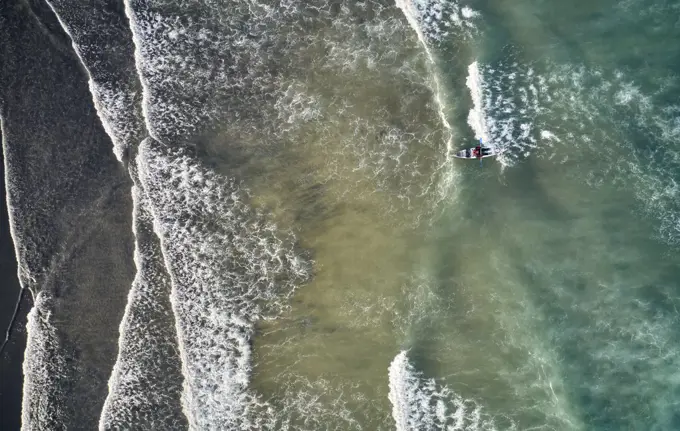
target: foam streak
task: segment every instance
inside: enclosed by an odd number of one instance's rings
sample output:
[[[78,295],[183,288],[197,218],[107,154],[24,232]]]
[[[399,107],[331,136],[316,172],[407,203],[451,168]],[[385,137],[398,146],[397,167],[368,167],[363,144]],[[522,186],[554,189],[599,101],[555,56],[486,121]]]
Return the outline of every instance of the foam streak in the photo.
[[[439,75],[436,69],[436,63],[435,58],[428,45],[427,39],[421,28],[417,19],[418,13],[415,5],[412,1],[406,0],[396,0],[397,7],[402,11],[408,22],[415,32],[425,51],[429,61],[434,87],[434,100],[443,126],[447,131],[448,136],[446,144],[447,152],[446,156],[448,161],[452,150],[453,141],[452,128],[447,118],[446,113],[447,108],[444,101],[445,97],[443,87],[440,81]]]

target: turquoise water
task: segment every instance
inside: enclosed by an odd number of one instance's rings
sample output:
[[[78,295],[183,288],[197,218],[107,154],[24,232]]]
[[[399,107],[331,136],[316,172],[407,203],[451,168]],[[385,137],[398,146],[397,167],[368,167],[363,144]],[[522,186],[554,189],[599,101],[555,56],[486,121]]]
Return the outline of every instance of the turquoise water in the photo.
[[[490,2],[476,5],[484,22],[475,44],[463,44],[453,38],[435,42],[433,51],[442,70],[451,71],[448,85],[460,87],[461,56],[471,55],[479,62],[484,138],[510,148],[495,165],[463,167],[459,195],[432,232],[434,251],[430,260],[441,298],[451,298],[451,306],[422,333],[428,335],[414,343],[417,356],[425,368],[446,376],[450,386],[485,400],[488,407],[515,411],[520,428],[579,429],[677,429],[680,425],[677,406],[678,398],[678,196],[680,135],[678,63],[677,52],[669,47],[680,37],[679,5],[671,2],[582,2],[569,4],[550,2]],[[487,369],[463,380],[458,376],[467,365],[451,365],[450,352],[461,351],[446,334],[463,332],[466,339],[479,337],[474,355],[489,355]],[[483,285],[485,298],[480,304],[470,290]],[[453,346],[434,363],[442,344]],[[491,337],[479,334],[482,326],[491,325]]]
[[[397,242],[413,260],[403,283],[408,286],[396,301],[407,316],[395,329],[404,334],[392,341],[408,351],[409,366],[395,359],[390,370],[390,391],[404,395],[403,405],[390,398],[399,429],[439,429],[456,424],[473,428],[526,429],[674,429],[678,427],[678,279],[678,192],[680,136],[679,82],[672,67],[678,62],[670,40],[679,40],[678,5],[667,3],[586,2],[568,5],[551,2],[491,2],[471,4],[467,17],[456,3],[404,2],[400,4],[426,53],[433,98],[455,149],[481,138],[506,150],[496,161],[445,164],[439,182],[453,184],[426,214],[419,235],[422,241]],[[452,25],[456,12],[464,24]],[[353,356],[351,363],[360,368],[361,360]],[[457,400],[473,403],[466,410]]]

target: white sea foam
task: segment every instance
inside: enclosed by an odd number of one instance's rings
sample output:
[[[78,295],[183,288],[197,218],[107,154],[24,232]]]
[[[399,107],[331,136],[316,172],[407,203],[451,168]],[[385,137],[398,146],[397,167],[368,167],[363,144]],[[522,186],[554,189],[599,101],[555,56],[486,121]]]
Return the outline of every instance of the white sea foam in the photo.
[[[270,407],[264,415],[269,418],[259,429],[277,431],[356,430],[362,430],[369,429],[379,431],[393,430],[393,426],[386,420],[375,420],[381,417],[384,412],[380,411],[378,406],[359,389],[360,383],[351,381],[338,382],[338,380],[319,377],[312,380],[293,373],[284,372],[277,376],[284,384],[280,385],[276,395],[277,399],[282,400],[276,409]],[[370,421],[373,426],[365,425]]]
[[[66,360],[63,356],[56,329],[52,323],[51,300],[45,292],[39,292],[34,298],[34,305],[27,317],[26,329],[27,333],[27,345],[24,353],[23,372],[24,376],[23,389],[22,418],[22,430],[51,429],[59,429],[66,421],[68,403],[59,387],[59,383],[66,378],[65,374],[68,367]]]
[[[453,149],[453,141],[452,128],[447,116],[446,94],[437,69],[437,61],[429,44],[438,41],[442,41],[445,37],[449,36],[449,32],[442,29],[449,27],[451,21],[459,28],[474,28],[470,21],[460,19],[460,7],[455,2],[448,3],[424,0],[396,0],[397,7],[401,10],[420,41],[430,61],[430,70],[433,87],[434,99],[442,124],[449,134],[446,143],[446,156],[448,161]],[[477,16],[466,9],[466,13],[472,17]],[[449,17],[450,21],[443,21],[445,14]],[[448,190],[451,186],[447,185],[444,189]],[[448,182],[453,181],[449,177]]]
[[[77,23],[83,16],[74,17],[70,15],[78,15],[79,11],[71,11],[75,6],[53,0],[48,0],[47,3],[57,18],[62,28],[71,39],[73,48],[88,76],[88,84],[93,100],[94,106],[105,130],[113,142],[113,153],[119,161],[123,161],[124,155],[131,146],[137,144],[140,137],[141,125],[139,115],[135,115],[138,102],[138,97],[133,89],[135,75],[126,76],[122,81],[114,76],[120,71],[116,70],[110,75],[98,74],[93,71],[93,66],[102,68],[101,63],[107,61],[102,47],[93,47],[92,42],[93,32],[103,30],[98,28],[79,27]],[[59,8],[54,6],[59,3]],[[114,65],[120,67],[123,65]]]
[[[377,191],[385,191],[390,203],[385,206],[386,211],[393,211],[396,206],[425,207],[415,200],[425,196],[429,199],[433,194],[428,192],[437,177],[433,173],[446,155],[440,133],[447,139],[448,130],[441,131],[437,119],[437,107],[430,104],[423,110],[423,100],[435,94],[431,79],[423,78],[429,64],[427,54],[409,43],[406,50],[409,55],[400,54],[394,47],[402,45],[405,37],[411,39],[412,30],[398,16],[364,21],[357,32],[356,15],[367,13],[342,6],[332,17],[332,29],[323,33],[323,40],[315,34],[297,36],[303,40],[285,56],[293,71],[308,61],[314,61],[314,68],[308,71],[281,76],[280,88],[270,90],[269,96],[275,101],[273,115],[268,115],[261,129],[266,130],[261,141],[270,142],[273,135],[297,152],[300,146],[314,146],[314,152],[326,155],[323,167],[317,171],[322,182],[352,178],[344,184],[343,196],[351,195],[355,198],[370,198]],[[383,6],[372,5],[373,13],[378,15]],[[299,17],[286,16],[295,23]],[[320,45],[325,54],[319,57]],[[429,89],[422,85],[424,81],[429,84]],[[433,180],[428,183],[425,174]]]
[[[492,143],[508,149],[499,159],[506,166],[511,166],[520,158],[537,157],[550,159],[561,164],[577,157],[590,157],[589,151],[595,151],[600,157],[604,153],[617,162],[598,167],[598,171],[584,175],[590,185],[599,185],[604,181],[622,183],[637,196],[646,212],[659,220],[659,234],[666,242],[680,244],[680,209],[677,204],[680,191],[676,186],[678,179],[669,173],[676,172],[680,163],[680,153],[677,149],[677,139],[680,134],[680,109],[669,105],[665,93],[674,86],[667,84],[672,78],[659,78],[658,90],[654,93],[646,92],[622,70],[607,74],[600,70],[577,65],[563,66],[544,64],[544,73],[539,73],[531,66],[520,65],[511,58],[493,65],[472,67],[468,81],[480,84],[470,85],[473,101],[469,122],[477,137],[486,134]],[[631,139],[631,135],[644,136],[650,144],[655,142],[654,157],[650,157],[649,150],[640,149],[640,141]],[[579,148],[577,153],[569,148]]]
[[[465,38],[472,37],[476,29],[476,21],[480,14],[468,6],[461,7],[456,1],[430,0],[396,0],[396,4],[404,13],[407,19],[416,32],[423,43],[444,42],[448,37]]]
[[[276,37],[275,11],[271,7],[253,2],[234,2],[226,9],[219,3],[206,2],[199,8],[193,8],[187,4],[178,7],[191,9],[184,11],[177,9],[170,11],[157,4],[148,4],[132,0],[125,0],[125,9],[131,26],[135,48],[135,60],[143,90],[143,113],[149,133],[158,141],[179,144],[221,121],[259,117],[269,101],[263,89],[276,85],[276,80],[267,61],[271,54],[268,50]]]
[[[451,135],[451,125],[446,117],[446,107],[444,91],[436,67],[436,61],[428,45],[430,36],[422,27],[423,23],[429,21],[423,21],[422,10],[417,8],[420,3],[415,3],[408,0],[397,0],[397,7],[402,10],[406,19],[416,33],[425,50],[430,61],[433,85],[434,99],[437,106],[442,124],[449,132],[449,137],[446,144],[447,152],[447,158],[452,149],[453,138]]]
[[[337,102],[332,120],[343,119],[351,126],[371,132],[335,147],[358,155],[379,186],[387,182],[382,177],[401,177],[402,171],[420,167],[417,157],[406,158],[407,141],[418,137],[393,125],[385,118],[365,118],[352,111],[352,99],[324,100],[310,88],[312,83],[274,78],[263,60],[272,53],[258,51],[276,31],[261,33],[265,26],[281,29],[283,24],[272,22],[275,12],[256,5],[237,4],[228,14],[209,5],[200,13],[169,15],[133,1],[126,1],[126,13],[133,29],[136,62],[144,90],[144,116],[151,135],[157,139],[144,142],[137,160],[142,186],[149,196],[155,231],[161,239],[164,260],[172,279],[172,303],[176,317],[185,384],[183,404],[191,428],[245,428],[255,425],[265,428],[302,408],[286,404],[283,411],[272,416],[273,407],[261,402],[249,388],[252,323],[266,314],[262,307],[278,308],[295,286],[308,277],[308,264],[291,249],[292,238],[281,240],[274,227],[248,209],[246,192],[234,179],[218,176],[183,152],[168,147],[185,145],[186,139],[215,123],[230,125],[228,130],[247,135],[256,147],[261,133],[264,147],[274,135],[278,139],[312,121],[324,121],[328,106]],[[329,51],[315,70],[328,67],[334,72],[359,69],[370,71],[391,60],[380,38],[399,37],[400,26],[365,23],[360,36],[351,31],[340,32],[352,18],[344,5],[333,19],[334,33],[323,42]],[[241,6],[248,9],[253,34],[247,37],[237,31],[241,26],[238,10]],[[298,55],[305,60],[305,39],[285,54],[292,64]],[[224,57],[235,63],[215,65],[205,59],[208,52],[211,59]],[[282,12],[296,27],[295,8]],[[377,148],[368,147],[383,128]],[[325,134],[329,123],[319,128]],[[332,135],[323,135],[324,139],[337,139]],[[336,60],[341,68],[331,68]]]
[[[141,38],[144,30],[141,24],[136,21],[132,7],[131,0],[124,0],[124,10],[130,27],[134,49],[134,54],[135,70],[137,74],[142,91],[141,98],[141,111],[144,124],[147,133],[156,139],[159,139],[158,134],[151,120],[149,109],[149,105],[151,102],[150,90],[148,85],[142,72],[144,63],[142,42]]]
[[[481,430],[497,430],[493,418],[483,412],[482,407],[473,401],[463,399],[444,385],[431,378],[425,378],[409,361],[407,351],[400,351],[389,366],[389,398],[393,408],[392,413],[396,426],[397,431],[438,430],[464,431]],[[512,426],[507,429],[516,429]]]
[[[19,175],[15,173],[15,167],[20,165],[17,163],[12,163],[12,152],[9,151],[8,145],[9,139],[4,124],[4,119],[0,116],[0,133],[2,140],[2,146],[4,165],[4,176],[6,203],[8,214],[8,223],[17,261],[17,275],[22,289],[30,289],[36,281],[36,278],[27,264],[25,256],[26,249],[23,243],[23,239],[17,228],[17,222],[20,218],[12,201],[20,194],[13,183],[13,178],[19,178]],[[30,291],[34,295],[38,292]]]
[[[257,403],[248,388],[251,368],[251,340],[254,322],[266,315],[277,312],[296,286],[306,280],[309,274],[309,264],[293,250],[291,238],[283,240],[275,236],[276,228],[249,209],[244,199],[248,196],[237,182],[214,174],[178,150],[170,150],[151,140],[146,140],[141,147],[137,162],[142,182],[151,202],[155,230],[161,241],[164,259],[172,280],[172,304],[177,320],[179,347],[185,376],[184,405],[191,429],[240,428],[252,426],[252,410]]]
[[[143,194],[137,186],[132,189],[133,201],[133,228],[135,235],[135,260],[138,271],[129,293],[125,313],[120,327],[119,350],[109,383],[109,391],[100,418],[100,429],[127,428],[133,423],[143,427],[182,428],[183,422],[180,401],[181,376],[179,372],[179,359],[176,352],[176,337],[169,302],[169,281],[164,273],[160,252],[153,243],[152,233],[148,232],[140,238],[137,231],[151,228],[151,219],[145,208],[149,204],[141,201]],[[70,37],[75,51],[89,77],[88,82],[94,105],[105,130],[112,141],[114,153],[120,162],[128,150],[137,146],[146,132],[141,116],[141,98],[133,88],[138,85],[137,75],[128,71],[126,59],[108,55],[103,51],[104,47],[94,44],[101,32],[112,31],[112,37],[121,37],[112,41],[123,54],[127,40],[119,35],[117,22],[108,23],[104,28],[84,25],[85,20],[94,18],[95,22],[106,14],[102,11],[84,11],[77,6],[55,0],[48,3],[64,30]],[[133,169],[131,176],[138,182]]]
[[[498,159],[503,166],[512,166],[518,158],[529,157],[538,149],[538,156],[551,158],[555,151],[552,147],[561,141],[559,128],[553,127],[549,108],[554,96],[552,87],[557,84],[534,71],[533,67],[523,67],[514,61],[512,55],[508,59],[492,65],[481,65],[477,61],[469,66],[466,84],[470,90],[472,105],[467,121],[476,137],[505,151]]]
[[[233,180],[221,178],[198,164],[180,151],[169,150],[157,141],[147,140],[140,149],[137,165],[144,191],[148,194],[155,232],[161,240],[164,261],[171,278],[172,287],[171,300],[176,320],[184,386],[182,403],[191,429],[246,429],[266,419],[252,412],[259,404],[249,389],[251,345],[254,321],[262,316],[264,306],[272,308],[300,282],[306,278],[307,267],[274,236],[275,229],[250,212],[243,200],[243,192]],[[221,23],[207,26],[208,17],[193,17],[183,26],[178,17],[164,16],[137,2],[125,1],[126,12],[132,28],[135,47],[135,60],[143,89],[143,113],[149,133],[159,141],[178,143],[197,131],[202,122],[214,120],[218,114],[214,94],[243,85],[245,80],[230,79],[227,67],[205,69],[207,64],[201,56],[207,50],[222,51],[226,57],[238,57],[237,45],[248,40],[228,38],[229,30]]]
[[[148,209],[148,201],[139,187],[135,185],[132,189],[133,205],[133,229],[135,236],[135,259],[137,273],[128,296],[127,306],[120,327],[119,352],[109,383],[109,393],[104,405],[100,419],[100,429],[111,429],[124,428],[134,424],[150,428],[176,429],[185,427],[180,405],[182,380],[174,321],[170,304],[170,281],[164,269],[160,248],[152,230],[153,221]]]
[[[320,102],[306,87],[303,83],[296,82],[288,84],[282,93],[282,97],[278,99],[274,105],[279,115],[279,120],[283,123],[282,127],[282,131],[289,131],[311,121],[318,120],[322,116]]]
[[[219,4],[207,3],[184,14],[128,0],[126,7],[135,43],[135,59],[144,91],[144,114],[150,135],[159,142],[182,145],[197,135],[220,132],[220,151],[229,152],[232,146],[259,157],[263,149],[270,154],[319,135],[319,139],[352,144],[340,149],[343,156],[356,149],[354,156],[379,190],[389,186],[399,191],[391,194],[405,203],[415,195],[423,195],[411,173],[420,174],[431,168],[422,165],[433,161],[423,157],[415,163],[417,148],[401,141],[385,140],[379,152],[370,148],[376,135],[391,136],[399,135],[415,142],[434,144],[417,133],[427,134],[428,130],[412,126],[386,134],[381,130],[396,124],[387,108],[394,95],[366,100],[359,86],[350,94],[351,82],[364,79],[367,84],[379,86],[384,76],[401,86],[416,81],[420,87],[408,94],[414,102],[420,99],[423,77],[415,74],[411,63],[420,65],[420,58],[404,60],[395,48],[403,39],[403,26],[393,18],[365,20],[357,31],[356,17],[367,12],[369,6],[377,16],[383,5],[340,5],[334,13],[322,2],[307,5],[287,3],[278,8],[237,1],[227,14]],[[325,32],[300,32],[300,22],[310,20],[308,9],[319,15],[319,21],[332,24]],[[358,133],[366,124],[371,125],[351,141],[337,134],[356,127]],[[444,126],[450,128],[443,111],[439,110]],[[328,163],[348,164],[335,156]],[[388,95],[389,91],[378,87],[376,93]],[[441,106],[441,91],[433,91]],[[379,105],[369,111],[366,105],[371,102]],[[402,111],[411,105],[405,102],[400,104]],[[337,151],[340,145],[333,145],[327,151]],[[314,68],[300,67],[312,61]],[[406,187],[394,183],[412,181]],[[272,57],[277,57],[276,67],[272,67]],[[403,66],[395,65],[395,60],[403,62]],[[376,100],[386,102],[382,107]],[[438,157],[446,152],[438,150]]]
[[[547,140],[552,140],[559,141],[560,139],[553,133],[547,130],[542,130],[540,133],[541,138]]]
[[[106,132],[112,141],[114,154],[119,161],[123,161],[124,155],[129,148],[137,143],[135,139],[140,137],[140,132],[143,128],[139,118],[135,113],[138,102],[136,93],[121,88],[115,88],[109,85],[89,79],[89,87],[92,94],[95,108]]]
[[[476,139],[481,139],[484,143],[491,144],[487,130],[487,121],[484,104],[483,85],[479,72],[478,62],[474,61],[468,68],[468,76],[466,80],[466,84],[470,91],[473,104],[468,117],[468,123],[474,132]]]
[[[36,292],[36,279],[26,261],[26,249],[23,238],[18,232],[16,222],[18,218],[13,201],[20,194],[13,184],[13,180],[19,176],[13,172],[18,163],[13,163],[12,154],[8,148],[9,137],[4,126],[4,120],[0,116],[0,131],[4,156],[5,190],[9,227],[15,250],[18,270],[18,278],[22,289],[28,289],[33,296],[34,305],[27,316],[26,331],[26,347],[24,352],[23,371],[24,378],[22,399],[21,430],[27,430],[57,428],[66,422],[67,413],[65,409],[67,404],[59,389],[59,384],[67,369],[67,364],[60,348],[56,329],[51,321],[51,300],[45,292]]]
[[[678,178],[674,174],[680,167],[680,152],[677,148],[677,138],[680,134],[679,110],[667,103],[665,79],[661,78],[655,92],[645,92],[631,80],[628,73],[617,71],[609,76],[598,70],[591,70],[581,67],[570,70],[556,70],[551,80],[559,85],[555,92],[554,102],[561,107],[568,106],[568,114],[563,120],[580,126],[583,131],[578,138],[571,139],[571,144],[584,148],[589,148],[600,153],[607,151],[615,162],[604,168],[609,174],[602,181],[626,184],[626,188],[635,194],[647,214],[657,219],[659,236],[669,244],[680,244],[680,209],[678,205],[680,193],[677,186]],[[641,137],[647,142],[641,146]]]

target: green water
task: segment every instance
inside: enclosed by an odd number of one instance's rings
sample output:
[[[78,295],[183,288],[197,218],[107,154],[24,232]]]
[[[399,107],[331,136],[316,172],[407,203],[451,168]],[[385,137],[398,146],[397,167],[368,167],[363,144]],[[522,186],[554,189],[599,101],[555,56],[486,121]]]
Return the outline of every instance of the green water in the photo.
[[[300,80],[295,70],[285,77],[301,96],[288,114],[295,116],[274,156],[261,156],[256,169],[244,173],[256,206],[294,234],[314,262],[314,278],[290,297],[290,306],[279,319],[261,322],[254,340],[254,389],[277,408],[291,411],[291,426],[313,429],[394,429],[394,413],[404,409],[390,403],[388,369],[399,352],[406,350],[411,365],[406,380],[422,388],[421,400],[407,409],[418,429],[440,429],[454,420],[426,416],[423,406],[441,403],[453,411],[463,411],[456,399],[477,405],[481,419],[475,423],[473,408],[461,413],[471,429],[674,429],[680,425],[676,407],[679,397],[677,223],[678,134],[677,77],[670,71],[677,41],[677,6],[667,1],[652,5],[603,1],[562,4],[543,2],[488,2],[471,5],[478,13],[474,31],[423,41],[399,11],[389,7],[355,29],[352,14],[335,16],[336,27],[320,29],[317,42],[298,56],[316,59]],[[448,159],[446,150],[472,146],[476,138],[466,119],[474,104],[465,81],[472,62],[478,61],[487,137],[506,150],[502,157],[478,162]]]

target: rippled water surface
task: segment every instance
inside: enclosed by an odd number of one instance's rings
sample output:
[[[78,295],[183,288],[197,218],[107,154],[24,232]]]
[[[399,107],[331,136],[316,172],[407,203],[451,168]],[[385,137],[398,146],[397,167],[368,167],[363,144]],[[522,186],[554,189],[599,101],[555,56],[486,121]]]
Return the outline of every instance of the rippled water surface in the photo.
[[[677,75],[680,3],[665,0],[521,1],[404,0],[388,1],[110,1],[87,6],[60,0],[33,1],[0,5],[1,58],[0,105],[8,207],[21,284],[33,294],[23,372],[23,428],[323,430],[671,430],[680,428],[679,260],[680,232],[680,79]],[[483,162],[452,157],[481,140],[502,153]]]

